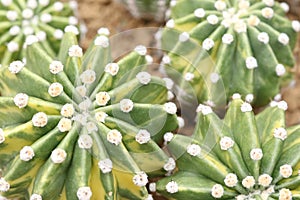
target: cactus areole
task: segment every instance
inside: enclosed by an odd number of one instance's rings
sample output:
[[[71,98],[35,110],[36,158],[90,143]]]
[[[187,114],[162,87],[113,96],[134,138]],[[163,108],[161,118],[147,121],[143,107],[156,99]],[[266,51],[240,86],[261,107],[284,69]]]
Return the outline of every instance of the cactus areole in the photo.
[[[171,110],[168,105],[173,103],[166,103],[168,90],[165,85],[165,81],[144,71],[147,64],[147,49],[141,45],[115,63],[111,61],[109,33],[107,29],[101,28],[98,35],[85,54],[77,43],[76,31],[71,29],[64,34],[58,57],[53,58],[42,48],[42,44],[33,37],[26,51],[27,62],[13,61],[6,67],[0,69],[0,139],[0,166],[3,170],[0,180],[0,191],[3,198],[16,198],[36,200],[46,199],[77,199],[81,200],[96,199],[152,199],[145,187],[148,182],[148,176],[167,173],[162,167],[170,161],[156,143],[160,141],[165,133],[172,131],[177,128],[177,117],[174,113],[174,105]]]
[[[297,40],[296,39],[297,34],[300,30],[300,22],[296,20],[290,21],[284,14],[288,11],[287,4],[281,4],[273,0],[243,0],[239,1],[219,0],[177,0],[171,8],[171,18],[166,24],[168,30],[164,31],[162,43],[164,48],[176,54],[169,53],[169,61],[166,65],[177,70],[185,76],[185,81],[193,85],[198,93],[198,97],[200,101],[209,100],[215,101],[205,95],[205,88],[198,75],[197,68],[208,68],[205,64],[194,63],[195,67],[185,63],[182,59],[177,58],[176,53],[181,53],[187,44],[189,39],[198,43],[207,54],[199,53],[198,58],[204,60],[209,55],[214,62],[214,70],[210,81],[212,85],[217,85],[220,81],[225,87],[225,94],[228,100],[235,93],[240,93],[243,97],[249,94],[253,95],[253,104],[258,106],[265,105],[279,92],[280,87],[287,83],[291,76],[292,69],[294,66],[294,57],[292,52]],[[181,32],[178,36],[169,32],[174,29]]]
[[[172,176],[159,180],[156,184],[152,182],[152,190],[172,199],[203,199],[207,200],[214,199],[227,199],[248,200],[252,199],[267,200],[277,199],[282,200],[300,199],[300,154],[298,153],[300,149],[300,125],[286,128],[284,112],[287,109],[286,102],[282,101],[278,102],[272,102],[272,106],[255,116],[249,103],[241,101],[237,94],[230,104],[223,121],[207,106],[201,105],[197,108],[198,116],[197,124],[193,137],[189,137],[177,134],[168,143],[168,148],[172,154],[176,159],[177,170]]]
[[[55,56],[59,49],[60,43],[66,26],[71,25],[77,27],[78,23],[78,19],[76,17],[77,7],[77,3],[75,0],[71,0],[68,2],[64,2],[49,0],[1,0],[0,5],[0,17],[1,21],[0,26],[0,64],[4,66],[8,65],[12,61],[18,59],[25,59],[25,49],[33,35],[41,42],[41,46],[47,51],[50,56]]]

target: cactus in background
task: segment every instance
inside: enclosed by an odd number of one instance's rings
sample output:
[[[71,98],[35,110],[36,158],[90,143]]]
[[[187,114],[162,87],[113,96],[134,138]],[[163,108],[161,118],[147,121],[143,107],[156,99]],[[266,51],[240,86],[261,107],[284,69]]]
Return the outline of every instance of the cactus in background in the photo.
[[[43,47],[48,53],[50,55],[54,57],[58,51],[60,46],[60,42],[63,36],[63,30],[68,25],[73,25],[77,26],[78,22],[77,18],[73,16],[76,11],[77,5],[77,1],[71,1],[67,3],[63,3],[59,1],[47,0],[1,0],[0,5],[0,63],[4,66],[8,65],[11,61],[25,58],[26,39],[32,35],[37,36]]]
[[[232,95],[237,92],[243,95],[252,94],[254,97],[254,105],[259,106],[267,104],[279,91],[280,87],[291,77],[292,68],[294,65],[294,59],[292,51],[295,45],[297,33],[300,31],[300,25],[299,21],[290,21],[285,16],[286,4],[281,4],[272,0],[243,0],[239,1],[219,0],[178,0],[176,4],[174,2],[171,11],[171,18],[166,24],[167,29],[163,32],[162,45],[163,49],[167,49],[170,53],[165,57],[165,61],[166,68],[172,68],[184,75],[185,79],[176,83],[182,85],[186,82],[193,85],[200,101],[211,100],[205,87],[201,76],[208,67],[203,62],[209,55],[214,63],[212,74],[205,82],[209,85],[224,84],[227,100]],[[201,46],[203,50],[195,56],[192,64],[177,56],[188,54],[187,49],[189,38]],[[171,70],[165,70],[172,76]],[[175,35],[174,30],[181,31]],[[201,71],[199,75],[197,71],[197,67]]]
[[[78,199],[82,200],[93,199],[151,199],[145,187],[148,181],[148,176],[166,173],[162,166],[171,161],[154,141],[159,142],[165,132],[171,131],[177,128],[176,106],[171,102],[166,103],[168,91],[165,86],[165,81],[157,77],[152,77],[148,72],[143,72],[147,63],[146,48],[140,45],[132,52],[120,59],[117,63],[111,62],[110,53],[110,42],[107,36],[110,32],[102,27],[93,43],[84,55],[77,43],[76,34],[71,31],[64,34],[58,58],[54,59],[43,48],[43,43],[38,42],[37,38],[31,36],[26,52],[27,62],[15,61],[8,66],[0,68],[0,89],[2,96],[0,100],[0,166],[4,168],[0,183],[1,195],[10,198],[16,198],[36,200],[46,199]]]
[[[230,104],[224,120],[220,120],[209,106],[200,105],[197,110],[198,114],[198,119],[196,128],[193,137],[178,135],[169,138],[168,148],[173,156],[177,159],[176,163],[178,171],[171,176],[158,181],[156,188],[157,192],[173,199],[236,199],[240,200],[253,199],[277,199],[281,200],[290,199],[300,199],[300,154],[298,153],[300,149],[300,125],[285,129],[285,116],[284,112],[287,108],[287,104],[283,101],[277,102],[272,102],[271,106],[259,114],[255,116],[249,103],[244,102],[240,99],[240,95],[235,94],[234,99]],[[151,190],[155,191],[155,184],[151,183]]]
[[[116,0],[119,2],[125,4],[125,5],[132,15],[137,18],[141,18],[150,20],[153,19],[156,21],[160,22],[164,21],[165,17],[165,13],[168,7],[170,0]]]

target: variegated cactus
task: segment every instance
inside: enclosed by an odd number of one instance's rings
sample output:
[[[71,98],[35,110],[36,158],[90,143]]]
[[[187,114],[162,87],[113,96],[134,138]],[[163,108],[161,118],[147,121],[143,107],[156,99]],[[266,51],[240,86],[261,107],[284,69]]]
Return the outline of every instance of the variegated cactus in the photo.
[[[53,59],[36,39],[29,43],[26,52],[27,62],[15,61],[8,66],[0,68],[0,89],[2,96],[0,100],[0,166],[4,168],[0,181],[0,187],[1,195],[7,198],[22,198],[34,200],[61,199],[78,199],[82,200],[93,199],[151,199],[145,187],[148,181],[148,175],[167,173],[162,167],[170,160],[154,141],[160,141],[164,133],[177,128],[176,105],[167,101],[167,91],[164,80],[144,72],[147,62],[146,47],[138,46],[135,50],[122,58],[117,63],[111,62],[110,51],[110,42],[107,36],[109,30],[102,28],[92,44],[84,55],[77,43],[76,34],[72,32],[65,33],[58,57]]]
[[[165,18],[165,13],[168,7],[170,0],[116,0],[119,2],[123,3],[134,17],[139,18],[147,19],[149,20],[153,19],[160,22],[164,20]]]
[[[294,65],[293,49],[295,45],[297,33],[300,31],[300,25],[299,21],[291,21],[285,17],[286,4],[281,4],[272,0],[243,0],[239,1],[217,0],[178,0],[171,9],[171,19],[166,23],[166,27],[171,29],[164,31],[162,43],[163,48],[171,52],[166,57],[165,65],[176,70],[186,78],[178,84],[182,84],[186,82],[193,85],[200,101],[213,100],[208,97],[202,78],[197,69],[203,73],[207,70],[207,64],[199,62],[205,60],[209,55],[214,63],[212,73],[206,81],[207,85],[220,83],[224,85],[227,98],[237,92],[243,95],[251,94],[255,97],[253,104],[259,106],[267,104],[279,91],[280,87],[291,75],[292,69]],[[178,58],[178,54],[186,57],[189,38],[202,46],[203,51],[199,53],[195,59],[186,61],[182,58]],[[179,34],[175,34],[171,30],[178,30]],[[166,71],[172,75],[171,71]]]
[[[267,108],[261,113],[255,116],[249,103],[243,102],[238,95],[234,95],[235,98],[230,104],[224,120],[220,120],[217,115],[213,113],[211,107],[200,105],[197,110],[199,112],[197,124],[193,137],[178,135],[169,138],[168,148],[174,157],[177,158],[177,170],[174,175],[160,180],[157,184],[153,183],[150,184],[152,190],[172,199],[203,199],[207,200],[214,199],[227,199],[248,200],[252,199],[261,200],[267,200],[277,199],[281,200],[300,199],[300,126],[286,128],[284,112],[287,108],[287,104],[283,101],[279,102],[272,102],[272,107]]]
[[[32,35],[37,36],[43,47],[51,56],[55,56],[59,49],[61,38],[62,40],[64,28],[68,25],[78,26],[78,19],[74,16],[77,8],[77,1],[71,1],[67,3],[63,3],[59,1],[49,0],[1,0],[0,5],[0,17],[1,21],[0,26],[0,62],[3,66],[8,64],[14,60],[25,58],[26,39]]]

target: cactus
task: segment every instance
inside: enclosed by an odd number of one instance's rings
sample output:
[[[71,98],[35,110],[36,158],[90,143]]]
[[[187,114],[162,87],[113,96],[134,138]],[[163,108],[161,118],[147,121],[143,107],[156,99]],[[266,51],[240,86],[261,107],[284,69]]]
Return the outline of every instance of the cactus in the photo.
[[[25,58],[26,39],[32,35],[37,36],[43,47],[51,56],[55,56],[59,49],[60,43],[63,36],[63,31],[66,26],[71,25],[77,26],[78,22],[77,18],[74,15],[76,11],[77,3],[76,1],[71,1],[67,3],[63,3],[59,1],[47,0],[1,0],[0,5],[0,17],[1,21],[0,26],[0,64],[4,66],[8,65],[11,61]]]
[[[165,18],[165,13],[168,7],[170,0],[116,0],[119,2],[124,4],[133,16],[137,18],[141,18],[149,20],[154,19],[155,21],[162,22]]]
[[[280,86],[285,85],[292,75],[292,68],[294,65],[294,59],[292,51],[295,45],[297,33],[300,31],[300,25],[299,21],[290,21],[285,17],[284,7],[286,10],[286,4],[281,4],[272,0],[250,0],[235,1],[221,0],[178,0],[176,4],[171,9],[171,18],[166,24],[167,30],[164,31],[162,41],[162,47],[170,52],[165,59],[166,68],[174,69],[186,77],[176,84],[184,85],[184,81],[193,85],[199,100],[215,100],[210,98],[202,80],[203,73],[209,68],[205,62],[206,59],[209,55],[213,62],[212,71],[205,83],[214,87],[213,85],[224,84],[226,100],[236,92],[243,95],[252,94],[254,98],[253,104],[257,106],[266,105],[275,95],[279,93]],[[188,48],[193,49],[193,46],[188,46],[189,39],[201,46],[203,50],[196,55],[189,63],[177,55],[189,55]],[[169,75],[173,77],[171,70],[166,70]],[[175,35],[174,30],[179,31]]]
[[[57,58],[52,58],[37,39],[32,37],[26,50],[26,65],[21,61],[13,61],[9,66],[0,68],[0,89],[2,96],[0,100],[0,164],[3,169],[3,173],[0,179],[0,187],[1,195],[7,198],[16,198],[36,200],[47,199],[151,199],[145,187],[149,177],[167,172],[162,168],[169,159],[155,142],[162,140],[162,135],[177,128],[176,105],[170,102],[166,103],[167,97],[167,90],[165,86],[165,81],[144,71],[148,60],[145,47],[139,46],[133,51],[120,59],[117,63],[111,62],[110,51],[109,30],[101,28],[97,37],[84,55],[77,43],[76,34],[72,32],[66,32],[63,37],[60,50]]]
[[[153,192],[156,188],[157,192],[173,199],[236,199],[240,200],[253,199],[300,199],[300,178],[299,174],[300,166],[300,154],[298,153],[300,149],[300,126],[285,128],[285,121],[284,112],[287,108],[287,104],[283,101],[277,102],[272,102],[272,106],[255,116],[253,112],[250,104],[241,100],[239,95],[235,93],[233,101],[230,104],[223,121],[212,111],[211,107],[200,104],[197,109],[198,115],[198,120],[193,137],[178,135],[169,138],[168,148],[172,154],[176,159],[177,170],[174,175],[162,179],[155,184],[151,183]]]

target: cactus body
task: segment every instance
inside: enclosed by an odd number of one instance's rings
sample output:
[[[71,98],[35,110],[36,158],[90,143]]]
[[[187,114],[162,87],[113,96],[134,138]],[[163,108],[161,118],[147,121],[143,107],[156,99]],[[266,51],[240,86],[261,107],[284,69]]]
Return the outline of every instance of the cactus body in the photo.
[[[133,16],[137,18],[141,18],[150,20],[153,19],[156,21],[160,22],[164,20],[165,18],[165,13],[167,9],[169,4],[169,0],[117,0],[120,2],[124,4]]]
[[[235,99],[230,104],[224,120],[220,120],[212,111],[210,107],[201,105],[198,108],[198,125],[192,137],[177,135],[169,142],[168,147],[172,155],[177,158],[176,164],[178,169],[175,174],[159,181],[156,186],[157,192],[173,199],[236,199],[240,200],[253,199],[299,199],[300,175],[299,177],[300,155],[297,153],[300,148],[300,139],[299,141],[300,130],[300,126],[285,128],[284,110],[286,109],[286,103],[282,101],[280,102],[273,102],[273,107],[269,107],[261,113],[255,116],[249,103],[245,103],[240,99]]]
[[[224,84],[225,90],[224,95],[227,99],[232,95],[237,92],[245,96],[249,94],[255,95],[253,104],[259,106],[267,104],[279,91],[280,87],[291,77],[292,67],[294,67],[294,60],[292,52],[296,42],[296,36],[300,29],[300,25],[299,21],[289,21],[285,16],[285,12],[278,2],[271,0],[245,0],[241,1],[217,0],[178,0],[176,5],[171,8],[171,19],[167,22],[166,26],[172,29],[164,31],[162,43],[164,48],[172,52],[168,55],[170,60],[165,66],[175,69],[186,77],[186,78],[177,84],[185,85],[181,82],[188,82],[193,85],[200,101],[213,100],[209,96],[204,84],[213,85]],[[178,54],[186,57],[185,47],[189,38],[201,45],[202,49],[194,58],[187,63],[182,58],[178,58]],[[205,83],[203,83],[201,76],[208,67],[203,63],[209,55],[214,63],[212,69],[212,73]],[[176,34],[170,30],[174,29],[181,32]],[[166,71],[172,76],[171,72]]]
[[[78,22],[77,18],[74,15],[76,11],[77,3],[74,1],[63,3],[59,1],[47,0],[2,0],[0,4],[0,17],[1,21],[0,26],[0,63],[4,66],[8,65],[11,61],[23,59],[25,56],[25,49],[27,45],[27,38],[33,35],[37,36],[38,40],[41,41],[42,46],[53,58],[59,50],[60,42],[63,36],[63,31],[67,25],[72,25],[77,26]]]
[[[164,80],[142,71],[146,66],[146,47],[139,46],[132,52],[125,56],[116,63],[112,63],[110,55],[110,45],[106,29],[101,29],[100,34],[84,55],[81,48],[77,44],[76,33],[68,32],[64,35],[58,58],[52,58],[43,48],[41,43],[35,42],[28,46],[26,52],[26,65],[20,61],[13,62],[7,67],[2,67],[0,73],[0,89],[2,96],[0,100],[0,164],[4,169],[0,182],[1,195],[8,198],[35,199],[98,199],[145,199],[149,196],[145,186],[148,181],[148,176],[165,173],[162,167],[169,159],[154,141],[160,141],[163,132],[172,131],[177,127],[176,107],[172,104],[170,111],[170,103],[164,105],[167,98],[167,91]]]

